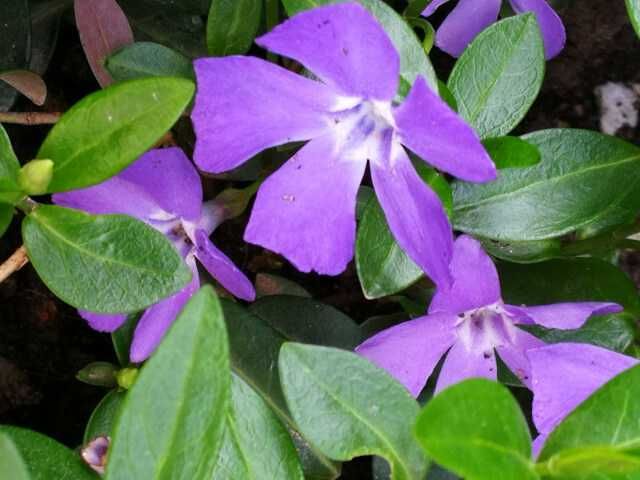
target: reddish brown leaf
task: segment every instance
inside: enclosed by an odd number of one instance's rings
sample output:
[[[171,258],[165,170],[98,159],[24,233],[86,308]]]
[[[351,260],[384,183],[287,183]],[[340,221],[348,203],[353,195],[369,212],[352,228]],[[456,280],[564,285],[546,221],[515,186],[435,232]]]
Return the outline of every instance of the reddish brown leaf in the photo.
[[[47,89],[46,85],[40,76],[35,73],[25,70],[14,70],[0,73],[0,80],[2,80],[27,97],[35,104],[39,106],[43,105],[46,99],[47,93]]]
[[[124,13],[115,0],[74,0],[74,6],[76,23],[78,28],[82,45],[91,68],[100,85],[105,87],[114,81],[104,67],[104,62],[107,56],[126,45],[131,44],[134,40],[132,30]]]

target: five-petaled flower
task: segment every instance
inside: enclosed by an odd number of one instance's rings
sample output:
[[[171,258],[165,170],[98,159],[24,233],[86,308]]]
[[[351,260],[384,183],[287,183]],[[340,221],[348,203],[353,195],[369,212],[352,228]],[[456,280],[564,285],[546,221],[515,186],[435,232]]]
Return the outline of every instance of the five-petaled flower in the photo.
[[[484,29],[497,20],[501,8],[502,0],[461,0],[436,31],[436,44],[439,48],[456,57],[460,56],[467,46]],[[564,47],[566,40],[566,34],[564,26],[560,18],[546,0],[508,0],[511,6],[515,12],[519,14],[529,12],[534,13],[540,27],[544,42],[546,59],[550,59],[559,54]],[[424,16],[430,16],[442,5],[450,0],[433,0],[427,7],[423,13]]]
[[[356,194],[368,163],[370,167],[373,184],[391,229],[400,246],[439,285],[449,286],[451,279],[448,269],[453,243],[451,228],[438,196],[419,178],[404,147],[408,148],[430,164],[467,181],[482,182],[496,178],[496,169],[474,131],[430,89],[423,77],[418,77],[404,102],[398,106],[392,102],[398,90],[400,58],[390,39],[371,14],[357,3],[340,3],[299,13],[256,41],[257,45],[300,62],[320,80],[309,79],[261,59],[241,56],[195,60],[198,88],[192,117],[197,137],[194,162],[204,171],[220,172],[232,169],[266,148],[290,142],[311,140],[261,185],[244,239],[284,255],[300,270],[339,275],[354,255]]]
[[[210,234],[225,218],[224,206],[215,201],[202,202],[202,185],[197,171],[181,149],[176,148],[150,150],[118,175],[98,185],[83,189],[54,195],[54,203],[96,214],[120,213],[136,217],[164,234],[170,239],[193,272],[192,280],[184,289],[152,306],[145,311],[136,327],[129,357],[135,363],[145,359],[153,352],[184,305],[199,287],[199,280],[195,259],[199,260],[213,277],[230,292],[239,298],[250,301],[256,297],[252,283],[209,239]],[[80,315],[88,321],[91,327],[99,331],[114,331],[127,319],[127,314],[109,315],[81,311]]]
[[[392,327],[377,334],[357,347],[356,351],[387,371],[403,384],[414,396],[418,396],[441,357],[447,352],[436,386],[436,391],[470,377],[482,377],[497,379],[495,351],[514,374],[528,387],[532,387],[531,365],[526,355],[526,351],[546,345],[542,341],[517,326],[536,324],[549,328],[578,329],[591,316],[618,312],[623,309],[615,303],[595,302],[565,303],[531,307],[507,305],[502,301],[499,280],[495,266],[477,241],[463,234],[455,242],[451,270],[454,280],[451,289],[437,291],[430,305],[428,315]]]
[[[533,443],[533,454],[537,456],[549,435],[561,421],[594,392],[615,376],[638,364],[637,359],[590,344],[560,343],[530,350],[526,353],[531,366],[533,398],[533,420],[539,435]]]

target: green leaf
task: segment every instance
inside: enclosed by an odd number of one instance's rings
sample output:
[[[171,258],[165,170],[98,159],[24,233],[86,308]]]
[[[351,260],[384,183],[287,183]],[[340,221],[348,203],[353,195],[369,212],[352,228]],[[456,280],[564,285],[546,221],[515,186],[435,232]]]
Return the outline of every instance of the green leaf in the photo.
[[[189,280],[191,272],[173,246],[161,233],[141,222],[125,215],[90,215],[83,212],[50,205],[41,205],[24,219],[22,226],[22,236],[31,262],[45,284],[62,300],[78,308],[99,313],[120,313],[140,310],[180,290]]]
[[[507,134],[520,122],[534,101],[541,87],[544,75],[545,63],[543,42],[539,28],[534,15],[529,13],[508,18],[494,24],[478,35],[464,52],[456,63],[448,81],[448,86],[455,97],[462,117],[471,124],[482,138],[497,137]]]
[[[261,22],[263,1],[249,0],[212,0],[207,21],[207,43],[209,55],[217,56],[244,54],[250,49]]]
[[[29,10],[29,2],[25,0],[0,1],[0,35],[1,40],[0,45],[0,72],[10,70],[22,69],[27,68],[30,54],[31,32],[31,24]],[[0,111],[6,111],[12,106],[18,96],[17,91],[0,81]]]
[[[626,5],[631,22],[638,36],[640,37],[640,0],[625,0]]]
[[[20,169],[20,165],[12,147],[11,142],[4,128],[0,124],[0,202],[11,204],[18,201],[24,194],[18,184],[18,177]]]
[[[363,292],[366,298],[371,299],[379,298],[397,293],[405,289],[418,280],[424,275],[423,270],[412,261],[396,242],[389,228],[383,210],[374,195],[367,203],[357,231],[355,259],[357,271]],[[434,170],[430,168],[420,159],[413,163],[421,177],[439,196],[447,212],[450,213],[452,204],[452,192],[446,180]]]
[[[13,442],[27,467],[31,480],[71,479],[76,480],[96,480],[96,476],[82,461],[79,455],[63,445],[52,439],[36,432],[21,428],[9,426],[0,426],[0,433],[6,434]],[[2,474],[4,478],[14,480],[13,477],[4,477],[5,472],[3,464]]]
[[[554,258],[560,255],[562,243],[559,239],[550,239],[534,241],[499,241],[488,239],[479,238],[485,251],[494,257],[511,262],[518,263],[534,263]]]
[[[485,184],[455,182],[453,186],[454,204],[454,228],[479,236],[502,241],[527,241],[553,238],[596,223],[604,219],[614,219],[620,224],[635,218],[640,207],[640,198],[637,194],[640,183],[640,148],[613,137],[585,130],[555,129],[533,133],[522,138],[539,148],[542,160],[534,167],[502,170],[497,181]]]
[[[554,476],[566,477],[596,473],[603,475],[612,474],[640,473],[640,456],[638,450],[640,443],[640,427],[638,423],[640,416],[640,404],[636,400],[640,394],[640,366],[636,366],[618,375],[598,390],[568,415],[549,436],[539,457],[539,462],[544,463],[548,472]]]
[[[125,397],[126,393],[118,390],[111,390],[103,398],[93,411],[85,428],[83,439],[83,443],[87,443],[99,436],[111,436],[113,432],[113,426]]]
[[[4,478],[15,480],[30,480],[30,476],[26,466],[17,448],[9,436],[3,433],[0,433],[0,464],[2,467],[2,474]]]
[[[275,295],[261,298],[252,304],[249,309],[252,314],[256,315],[277,331],[286,339],[299,342],[324,345],[347,349],[353,349],[362,342],[363,338],[359,327],[352,319],[333,307],[310,298],[287,295]]]
[[[533,145],[517,137],[505,136],[504,137],[490,138],[483,141],[483,145],[489,154],[498,169],[527,167],[535,165],[540,162],[541,156],[537,148]]]
[[[133,386],[126,396],[114,428],[113,440],[110,448],[106,479],[167,479],[171,478],[200,479],[211,478],[222,439],[225,420],[229,406],[230,382],[227,336],[221,306],[211,287],[203,288],[191,298],[152,357],[146,362]]]
[[[426,473],[428,463],[411,433],[411,426],[418,415],[418,404],[405,389],[385,372],[363,358],[351,352],[330,348],[285,342],[280,351],[279,366],[281,383],[288,405],[299,428],[311,442],[326,455],[337,460],[347,460],[364,455],[380,455],[390,462],[393,480],[409,479],[420,480]]]
[[[146,77],[161,77],[165,76],[191,79],[195,77],[190,59],[166,46],[151,42],[136,42],[121,49],[108,57],[106,61],[106,68],[116,81],[121,81]]]
[[[10,225],[14,214],[14,210],[13,206],[1,203],[0,204],[0,238],[4,234]]]
[[[468,480],[516,479],[522,480],[538,478],[531,461],[531,439],[526,421],[517,403],[506,388],[500,384],[483,379],[470,379],[462,382],[444,390],[430,401],[420,414],[416,426],[416,434],[420,443],[426,451],[436,462]]]
[[[54,160],[54,176],[48,188],[48,192],[61,192],[85,187],[99,183],[118,173],[151,147],[175,123],[191,100],[194,92],[194,84],[190,80],[166,77],[138,79],[116,84],[87,96],[67,111],[49,133],[39,151],[37,158]]]
[[[371,12],[382,26],[394,45],[400,56],[400,72],[402,79],[408,86],[412,85],[419,74],[424,78],[434,91],[438,91],[436,74],[415,33],[403,19],[389,6],[380,0],[357,0]],[[338,3],[344,0],[281,0],[289,16],[305,10],[333,3]]]
[[[228,300],[221,299],[229,337],[231,364],[233,371],[256,391],[291,431],[296,427],[287,407],[280,384],[277,366],[279,350],[285,339],[264,321],[237,304]],[[292,433],[304,471],[306,479],[319,480],[332,480],[340,475],[340,466],[332,462],[311,446],[308,445],[300,434]]]
[[[233,375],[231,386],[232,407],[228,412],[223,443],[220,450],[212,478],[231,480],[265,480],[280,479],[303,480],[303,475],[295,448],[289,435],[276,416],[258,394],[238,376]]]
[[[136,327],[141,315],[129,315],[129,316],[125,322],[116,330],[111,334],[112,342],[116,356],[120,365],[124,367],[130,364],[129,357],[130,349]]]
[[[264,273],[257,273],[255,284],[257,297],[260,298],[265,296],[280,295],[290,295],[310,298],[311,294],[301,286],[289,279],[276,275]]]

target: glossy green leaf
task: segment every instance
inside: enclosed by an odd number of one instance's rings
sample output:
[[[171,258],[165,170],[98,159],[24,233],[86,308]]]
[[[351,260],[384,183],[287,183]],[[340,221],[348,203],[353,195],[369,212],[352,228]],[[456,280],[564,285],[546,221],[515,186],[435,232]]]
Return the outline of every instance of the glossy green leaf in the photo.
[[[416,77],[420,74],[428,82],[434,91],[438,91],[435,72],[415,33],[405,21],[389,6],[381,0],[359,0],[359,2],[373,14],[383,27],[400,55],[400,74],[407,87],[413,84]],[[288,15],[291,16],[301,11],[333,3],[339,2],[344,0],[282,0]]]
[[[640,0],[625,0],[626,5],[631,22],[638,36],[640,37]]]
[[[261,22],[263,1],[249,0],[212,0],[207,21],[207,43],[209,55],[217,56],[244,54],[250,49]]]
[[[87,443],[99,436],[111,436],[113,432],[113,428],[115,421],[125,397],[126,393],[122,391],[114,390],[110,390],[103,398],[93,411],[85,428],[83,439],[83,443]]]
[[[21,190],[18,184],[18,176],[20,169],[20,165],[12,147],[11,142],[4,128],[0,124],[0,202],[7,203],[13,203],[17,201],[24,195]]]
[[[217,452],[222,442],[225,420],[229,406],[230,387],[229,356],[226,331],[221,306],[211,287],[205,286],[191,298],[154,354],[143,367],[135,383],[127,395],[115,424],[106,475],[107,480],[126,479],[210,479],[216,463]]]
[[[267,480],[280,479],[303,480],[303,475],[296,451],[289,434],[272,410],[252,388],[239,377],[233,375],[231,387],[231,407],[228,412],[224,437],[212,478],[230,480]]]
[[[31,24],[29,10],[29,2],[25,0],[0,1],[0,40],[0,72],[10,70],[27,68],[30,54],[31,30]],[[0,111],[8,110],[13,104],[18,96],[17,91],[0,81]]]
[[[13,217],[14,211],[13,206],[5,204],[0,203],[0,238],[4,234],[10,225]]]
[[[530,13],[507,18],[494,24],[478,35],[457,61],[449,78],[448,85],[456,99],[461,116],[471,124],[482,138],[497,137],[507,134],[520,122],[534,101],[541,87],[544,75],[545,63],[543,42],[539,28],[534,15]]]
[[[371,197],[366,206],[358,227],[356,243],[355,261],[358,275],[364,295],[369,299],[375,299],[394,294],[405,289],[422,277],[424,274],[421,268],[414,263],[400,247],[395,240],[389,228],[383,211],[376,197]],[[429,167],[421,160],[417,160],[414,164],[422,179],[437,193],[443,204],[447,213],[450,213],[452,204],[452,193],[448,183],[442,176]]]
[[[3,478],[14,480],[30,480],[30,476],[27,468],[17,448],[9,436],[3,433],[0,433],[0,464],[2,471]]]
[[[38,158],[54,160],[54,177],[49,186],[49,192],[61,192],[85,187],[99,183],[116,174],[126,167],[152,146],[178,119],[191,100],[195,88],[192,81],[178,78],[163,77],[138,79],[116,84],[86,97],[67,111],[49,133],[38,153]]]
[[[9,437],[17,449],[27,467],[31,480],[71,479],[76,480],[96,480],[96,475],[82,461],[79,455],[72,450],[52,439],[37,432],[21,428],[9,426],[0,426],[0,434],[4,434]],[[0,474],[5,475],[4,464]],[[1,476],[9,480],[14,478]]]
[[[489,138],[483,141],[483,145],[491,157],[497,169],[530,167],[540,162],[540,153],[535,146],[518,137],[504,136],[505,137]]]
[[[264,321],[244,308],[229,300],[221,299],[229,337],[231,364],[233,371],[256,391],[292,432],[296,428],[285,401],[280,384],[277,366],[279,350],[285,338]],[[307,443],[298,432],[292,434],[304,471],[306,479],[317,480],[332,480],[340,475],[340,466],[327,458]]]
[[[359,327],[352,319],[330,305],[324,304],[314,299],[288,295],[280,295],[263,297],[252,304],[249,309],[251,313],[259,317],[288,340],[307,343],[330,346],[347,349],[353,349],[362,342],[363,338]]]
[[[428,462],[412,435],[411,428],[418,414],[418,404],[403,387],[385,372],[363,358],[351,352],[331,348],[291,343],[285,343],[281,349],[279,363],[281,383],[288,405],[299,428],[313,444],[326,455],[337,460],[347,460],[364,455],[376,455],[384,457],[391,465],[393,480],[421,480],[426,473]]]
[[[634,479],[640,474],[640,455],[638,449],[640,442],[640,426],[638,422],[640,415],[640,404],[636,400],[640,394],[640,366],[636,366],[622,373],[611,380],[569,414],[563,421],[549,436],[539,457],[539,462],[545,464],[547,472],[554,476],[562,478],[575,478],[579,473],[584,478],[589,474],[599,474],[598,478],[609,478],[607,474],[618,475],[634,473]]]
[[[121,81],[146,77],[180,77],[188,79],[194,79],[193,68],[190,59],[166,46],[151,42],[136,42],[116,52],[108,57],[105,65],[107,70],[116,81]]]
[[[116,330],[111,334],[112,342],[117,359],[121,366],[126,366],[130,364],[129,357],[131,344],[136,327],[140,318],[141,314],[134,314],[129,316],[125,322]]]
[[[558,239],[550,239],[534,241],[499,241],[479,238],[485,251],[494,257],[511,262],[518,263],[534,263],[539,262],[557,257],[561,251],[562,242]]]
[[[614,219],[620,224],[635,218],[640,207],[640,197],[636,194],[640,185],[640,148],[616,138],[585,130],[555,129],[533,133],[522,138],[538,147],[542,161],[533,167],[502,170],[497,181],[484,184],[454,182],[454,208],[453,219],[455,228],[479,236],[502,241],[527,241],[553,238],[599,222],[603,219]]]
[[[286,278],[275,275],[264,273],[257,273],[255,283],[256,291],[257,298],[274,295],[290,295],[310,298],[311,294],[301,286],[293,281]]]
[[[78,211],[50,205],[41,205],[24,219],[22,226],[22,236],[31,262],[44,283],[62,300],[78,308],[100,313],[119,313],[140,310],[181,289],[189,280],[191,272],[175,249],[161,233],[141,222],[126,215],[91,215]]]
[[[534,480],[538,478],[531,461],[531,439],[527,423],[516,401],[505,387],[498,383],[483,379],[470,379],[462,382],[444,390],[431,400],[421,412],[416,425],[416,434],[420,443],[429,455],[441,465],[469,480],[485,480],[503,479]]]

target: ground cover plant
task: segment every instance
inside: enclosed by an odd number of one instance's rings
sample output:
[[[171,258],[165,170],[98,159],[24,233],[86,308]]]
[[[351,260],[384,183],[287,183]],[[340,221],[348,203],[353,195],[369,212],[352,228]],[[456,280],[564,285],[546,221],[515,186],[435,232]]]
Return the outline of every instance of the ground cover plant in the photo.
[[[426,479],[640,479],[640,373],[638,339],[640,267],[640,68],[640,1],[582,2],[542,0],[184,0],[20,0],[1,4],[0,115],[0,478],[15,479]],[[584,66],[579,75],[567,67],[574,61]],[[616,34],[602,37],[599,31],[616,26]]]

